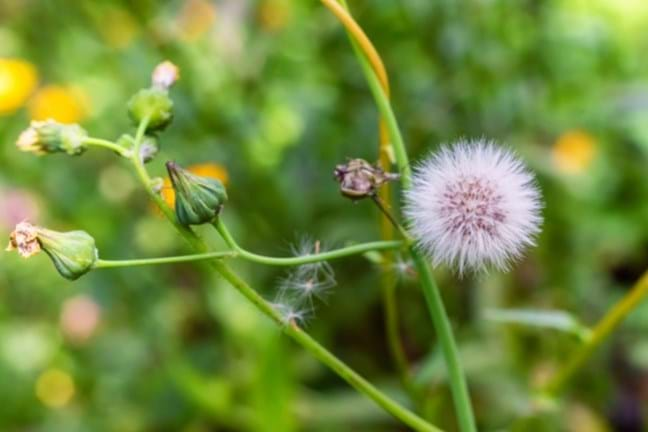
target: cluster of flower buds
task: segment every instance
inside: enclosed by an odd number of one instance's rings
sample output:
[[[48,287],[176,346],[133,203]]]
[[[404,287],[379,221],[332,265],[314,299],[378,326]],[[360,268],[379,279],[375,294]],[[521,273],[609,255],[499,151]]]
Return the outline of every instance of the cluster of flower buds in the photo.
[[[166,165],[175,193],[175,208],[176,216],[179,222],[184,225],[195,225],[213,222],[218,215],[227,199],[227,194],[224,186],[219,180],[212,178],[195,175],[170,160]]]
[[[376,195],[378,189],[387,182],[398,179],[400,175],[386,172],[380,168],[371,164],[363,159],[351,159],[345,164],[337,165],[334,172],[335,177],[340,184],[340,190],[343,196],[347,197],[353,200],[359,200],[368,197],[372,197]]]
[[[60,274],[70,280],[75,280],[92,269],[98,257],[98,253],[94,240],[90,235],[83,231],[57,232],[33,225],[27,222],[20,222],[10,236],[10,241],[7,250],[17,250],[22,257],[28,258],[43,251],[49,256]]]
[[[147,119],[147,125],[146,132],[152,132],[162,130],[168,126],[171,122],[173,117],[173,103],[168,94],[169,89],[179,78],[179,68],[169,61],[165,61],[156,67],[152,75],[152,83],[150,88],[140,90],[131,99],[128,104],[128,109],[129,115],[135,125],[139,125],[144,119]]]
[[[75,124],[63,124],[50,119],[45,121],[32,121],[29,128],[22,132],[17,141],[17,146],[19,150],[42,155],[51,153],[64,152],[70,155],[79,155],[86,150],[84,139],[88,136],[86,130]]]

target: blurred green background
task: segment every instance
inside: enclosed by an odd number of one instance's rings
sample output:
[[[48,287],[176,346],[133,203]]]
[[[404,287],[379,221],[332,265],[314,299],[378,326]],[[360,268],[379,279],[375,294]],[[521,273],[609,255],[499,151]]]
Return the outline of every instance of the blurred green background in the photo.
[[[485,318],[488,309],[515,308],[567,311],[587,324],[595,323],[648,267],[648,2],[641,0],[353,0],[350,7],[383,56],[391,77],[393,103],[414,161],[439,145],[463,137],[490,137],[513,147],[537,173],[546,200],[544,229],[535,248],[507,274],[494,272],[460,279],[444,268],[435,270],[459,340],[481,431],[648,431],[648,303],[636,311],[579,373],[555,408],[541,410],[530,390],[563,363],[578,341],[571,335],[551,330],[496,323]],[[132,93],[149,84],[152,67],[167,58],[181,67],[181,79],[171,91],[177,109],[173,125],[161,137],[162,153],[148,168],[162,177],[165,159],[227,177],[230,200],[224,215],[242,246],[269,255],[288,255],[292,244],[307,235],[330,247],[378,238],[378,214],[368,201],[354,205],[341,198],[332,177],[333,167],[350,156],[377,160],[376,109],[342,27],[318,2],[279,0],[91,1],[1,0],[0,11],[0,239],[24,218],[55,230],[83,229],[95,236],[102,258],[119,259],[188,253],[184,243],[148,203],[125,164],[108,152],[93,149],[77,159],[61,155],[38,157],[16,151],[14,142],[31,118],[81,123],[93,136],[114,139],[131,130],[124,105]],[[0,253],[0,431],[206,431],[407,431],[290,341],[223,282],[200,265],[94,271],[73,284],[60,278],[45,255],[25,261],[15,254]],[[407,404],[385,342],[379,267],[361,256],[332,263],[338,284],[324,302],[318,302],[306,326],[310,333],[370,380]],[[417,284],[405,272],[396,291],[404,344],[418,382],[426,395],[426,416],[449,431],[456,430],[451,401],[434,333]],[[275,297],[284,270],[236,262],[239,272],[268,299]]]

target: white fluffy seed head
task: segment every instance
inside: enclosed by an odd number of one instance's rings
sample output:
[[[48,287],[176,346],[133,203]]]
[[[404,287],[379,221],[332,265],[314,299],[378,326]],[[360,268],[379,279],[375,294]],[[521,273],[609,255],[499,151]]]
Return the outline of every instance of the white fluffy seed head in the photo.
[[[504,271],[512,260],[519,258],[527,247],[533,245],[541,224],[541,195],[533,175],[513,153],[485,140],[461,141],[451,146],[444,146],[415,168],[412,187],[405,192],[405,213],[409,220],[411,231],[421,246],[431,257],[435,265],[444,264],[455,267],[460,274],[468,270],[479,270],[493,266]]]

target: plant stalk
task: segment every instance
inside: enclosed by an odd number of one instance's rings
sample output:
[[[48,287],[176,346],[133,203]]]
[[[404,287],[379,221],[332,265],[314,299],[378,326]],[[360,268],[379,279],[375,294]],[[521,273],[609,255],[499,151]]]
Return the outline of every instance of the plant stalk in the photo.
[[[430,424],[383,393],[345,364],[299,328],[295,323],[286,323],[282,315],[253,289],[233,272],[222,260],[213,260],[208,263],[226,280],[254,305],[258,310],[281,326],[284,332],[337,374],[357,390],[364,394],[396,418],[415,430],[421,432],[442,432],[442,430]],[[197,252],[203,253],[208,249],[203,240],[190,229],[179,224],[174,213],[166,204],[159,195],[152,190],[150,178],[139,156],[139,151],[146,126],[146,120],[140,124],[135,140],[134,150],[135,154],[131,159],[138,177],[154,201],[173,225],[177,228],[179,232]]]
[[[451,326],[438,289],[433,277],[429,264],[423,255],[412,245],[410,251],[418,271],[426,301],[442,347],[460,428],[464,432],[476,432],[476,425],[467,385],[460,361]],[[364,56],[360,56],[359,60],[381,116],[384,120],[391,142],[401,177],[401,183],[404,189],[408,189],[412,185],[411,170],[406,149],[398,123],[392,108],[387,94],[383,89],[381,76],[372,68],[373,46],[359,26],[347,11],[334,0],[322,0],[349,31],[354,39],[363,50]],[[372,49],[364,50],[369,45]],[[361,30],[351,31],[356,28]],[[353,21],[354,25],[349,22]]]
[[[590,358],[593,353],[610,335],[621,323],[644,299],[648,293],[648,271],[646,271],[627,294],[617,303],[606,314],[593,329],[590,336],[585,343],[578,347],[570,357],[566,363],[553,377],[544,388],[543,392],[550,396],[554,396],[562,390],[564,386],[582,367],[585,362]]]

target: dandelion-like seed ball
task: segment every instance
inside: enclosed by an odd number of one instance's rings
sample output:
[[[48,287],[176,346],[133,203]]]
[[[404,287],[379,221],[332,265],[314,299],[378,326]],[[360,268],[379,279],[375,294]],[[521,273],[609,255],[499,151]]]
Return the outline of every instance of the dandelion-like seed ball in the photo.
[[[405,194],[405,213],[409,220],[411,231],[421,246],[429,255],[435,265],[445,264],[456,268],[460,274],[468,270],[478,270],[490,267],[505,270],[511,262],[521,256],[526,248],[533,245],[541,224],[541,195],[533,175],[513,153],[497,146],[493,142],[483,140],[463,141],[444,148],[430,156],[415,169],[412,186]]]

